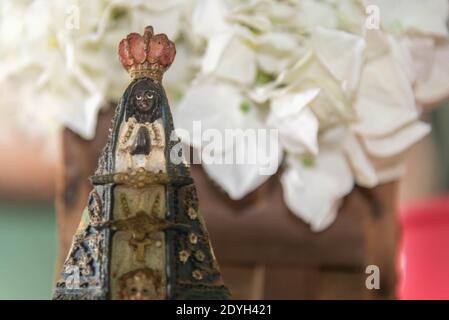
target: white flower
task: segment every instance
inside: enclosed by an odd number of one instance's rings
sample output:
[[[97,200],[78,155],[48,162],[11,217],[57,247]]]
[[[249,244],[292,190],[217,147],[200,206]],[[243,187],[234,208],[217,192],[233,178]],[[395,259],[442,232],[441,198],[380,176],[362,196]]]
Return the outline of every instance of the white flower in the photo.
[[[284,87],[284,92],[288,91],[297,92],[303,92],[311,89],[320,88],[319,94],[310,104],[310,108],[316,115],[320,122],[321,126],[327,127],[331,125],[352,117],[353,111],[343,90],[340,82],[329,74],[329,70],[323,65],[312,51],[308,51],[304,57],[295,64],[292,68],[288,69],[281,73],[278,79]]]
[[[98,110],[108,100],[117,101],[129,80],[116,58],[116,46],[126,33],[142,30],[150,22],[157,32],[166,33],[177,45],[177,58],[163,79],[178,129],[184,129],[183,141],[193,146],[195,152],[202,157],[204,170],[233,199],[240,199],[259,186],[276,171],[284,153],[287,159],[282,179],[285,203],[293,213],[308,222],[314,231],[323,230],[335,219],[342,198],[351,191],[354,183],[368,188],[399,178],[404,171],[402,159],[407,149],[430,131],[429,126],[419,120],[422,108],[440,103],[449,97],[449,36],[447,27],[449,7],[447,0],[348,0],[254,1],[224,0],[141,0],[75,1],[80,10],[80,29],[66,29],[67,3],[54,0],[19,1],[5,0],[0,3],[0,83],[2,90],[17,92],[18,98],[0,94],[0,109],[8,120],[13,109],[28,120],[36,119],[48,128],[63,124],[87,139],[93,137]],[[242,132],[261,129],[265,131],[266,143],[260,144],[245,140],[229,141],[220,139],[229,129]],[[380,10],[380,30],[365,30],[366,5],[376,5]],[[249,154],[258,154],[263,161],[221,164],[224,156],[244,157]],[[195,132],[194,121],[201,121],[201,133]]]
[[[256,54],[247,45],[232,32],[221,33],[210,38],[202,63],[202,74],[208,74],[213,73],[214,75],[223,79],[232,81],[242,85],[249,85],[254,81],[256,74]]]
[[[202,130],[216,130],[223,133],[227,129],[232,129],[241,128],[244,124],[245,114],[239,109],[243,99],[237,87],[225,83],[216,84],[210,83],[213,81],[206,80],[201,83],[194,84],[187,90],[185,95],[173,111],[176,128],[181,128],[189,132],[189,136],[183,138],[191,140],[184,141],[196,148],[201,148],[203,142],[201,136],[194,132],[194,121],[200,121]],[[222,152],[230,146],[223,145],[217,151]]]
[[[244,95],[251,99],[254,105],[269,111],[264,120],[268,126],[278,129],[280,143],[288,157],[287,166],[282,178],[285,202],[292,212],[301,217],[316,231],[324,229],[334,220],[343,196],[350,192],[354,183],[369,187],[398,178],[403,172],[401,157],[410,146],[429,132],[429,125],[418,121],[420,110],[414,97],[437,96],[449,92],[444,84],[433,86],[433,93],[423,79],[441,79],[435,71],[432,76],[422,71],[428,70],[430,52],[436,53],[433,39],[423,47],[416,47],[416,39],[403,32],[418,30],[422,33],[421,39],[432,39],[422,34],[445,36],[446,29],[441,28],[442,22],[447,20],[443,4],[425,5],[424,14],[429,17],[425,23],[406,16],[390,2],[377,1],[382,13],[389,11],[382,22],[383,30],[364,30],[365,16],[364,7],[355,1],[345,0],[337,3],[329,2],[304,1],[276,6],[266,1],[254,1],[231,9],[220,0],[200,8],[202,27],[206,17],[212,17],[209,30],[195,28],[207,42],[200,73],[214,79],[214,87],[221,87],[220,91],[210,87],[194,100],[188,99],[183,103],[201,106],[197,111],[189,109],[199,119],[214,119],[213,114],[220,114],[216,123],[206,120],[209,128],[233,127],[240,122],[241,115],[235,117],[238,103]],[[206,172],[234,198],[241,198],[264,180],[253,179],[249,168],[247,177],[234,167],[204,165]],[[229,82],[240,85],[240,92],[225,92]],[[415,1],[409,9],[415,17],[420,8]],[[231,147],[218,145],[215,149],[218,155]],[[431,11],[441,10],[435,21],[430,22]],[[272,77],[260,82],[259,73],[265,73]],[[242,184],[252,188],[241,188],[238,181],[254,181]],[[284,17],[283,24],[278,25],[277,15]],[[226,116],[215,108],[221,109],[228,107]],[[206,91],[212,94],[205,99]],[[182,118],[189,119],[185,112]],[[385,31],[392,30],[394,36]]]
[[[375,186],[379,183],[379,179],[375,169],[370,159],[359,140],[359,138],[355,134],[349,133],[345,136],[344,145],[344,150],[353,171],[354,178],[356,183],[361,186],[370,188]]]
[[[202,158],[202,165],[208,175],[222,187],[232,199],[240,199],[258,187],[276,172],[281,161],[282,155],[276,135],[268,130],[267,126],[260,120],[254,106],[248,105],[238,88],[231,85],[222,83],[214,84],[212,80],[204,81],[199,81],[187,90],[186,94],[174,110],[174,116],[176,127],[187,131],[178,131],[183,141],[192,145]],[[245,134],[257,133],[259,129],[267,140],[263,142],[257,135],[256,140],[246,139]],[[243,139],[225,139],[227,133],[242,133]],[[201,124],[200,129],[195,129],[194,121]],[[225,163],[229,156],[231,160],[230,163]],[[254,156],[254,161],[247,160]],[[236,159],[245,159],[240,162]],[[244,106],[249,109],[242,108]]]
[[[303,93],[293,94],[294,93],[284,94],[271,100],[271,110],[267,120],[267,124],[278,129],[281,143],[286,150],[294,154],[300,154],[309,152],[313,154],[318,154],[318,143],[317,139],[318,133],[318,120],[308,107],[308,104],[316,98],[320,90],[318,89],[312,89]]]
[[[449,98],[449,81],[446,80],[449,73],[449,64],[446,62],[449,61],[449,39],[437,41],[433,38],[413,36],[409,36],[404,40],[410,51],[412,57],[414,70],[416,75],[416,81],[414,89],[417,102],[421,105],[426,106],[434,106],[440,104]]]
[[[313,32],[316,27],[322,27],[335,28],[337,25],[337,20],[338,18],[332,4],[325,1],[303,0],[298,3],[298,8],[296,17],[292,21],[300,31],[307,33],[308,32]]]
[[[447,22],[449,15],[449,3],[445,0],[398,0],[364,0],[365,5],[374,5],[378,6],[381,19],[381,25],[386,29],[394,32],[415,31],[426,34],[437,36],[448,37]]]
[[[310,159],[306,158],[291,157],[288,162],[288,166],[281,179],[284,192],[284,200],[291,211],[300,217],[307,223],[309,223],[313,231],[321,231],[326,228],[335,220],[342,198],[352,190],[354,183],[350,167],[347,161],[339,143],[325,142],[316,157]]]
[[[344,150],[352,169],[356,183],[361,186],[371,188],[381,183],[385,183],[400,178],[404,170],[401,159],[405,151],[412,145],[418,141],[430,131],[430,126],[422,122],[415,122],[405,126],[390,134],[383,137],[368,137],[356,135],[354,132],[348,132],[344,141]]]
[[[312,37],[312,46],[321,63],[329,70],[336,79],[340,81],[343,90],[347,91],[351,95],[357,88],[363,63],[363,57],[365,46],[365,40],[361,37],[345,32],[319,27],[315,31]],[[338,56],[335,55],[338,51]]]
[[[359,120],[353,125],[353,129],[358,133],[373,136],[382,136],[390,133],[402,126],[416,120],[418,116],[418,111],[415,102],[413,89],[410,80],[391,55],[385,55],[373,61],[368,62],[363,69],[358,93],[354,105]]]
[[[192,21],[192,31],[196,34],[207,39],[214,35],[224,32],[229,30],[230,26],[225,18],[227,13],[229,12],[223,1],[200,0],[197,3],[193,12]]]
[[[13,87],[28,86],[31,90],[27,90],[29,96],[23,97],[23,101],[33,100],[35,118],[40,119],[39,114],[50,108],[54,125],[66,125],[83,137],[89,139],[94,137],[98,110],[108,101],[118,100],[129,80],[128,76],[118,62],[117,53],[117,45],[126,33],[142,29],[151,21],[156,31],[166,33],[172,38],[176,38],[180,32],[181,13],[192,2],[175,0],[162,3],[158,1],[74,1],[70,3],[59,1],[36,0],[23,2],[3,1],[0,11],[1,30],[0,35],[0,83],[7,82]],[[25,80],[14,82],[18,75],[28,74]],[[47,121],[40,126],[48,126]]]
[[[385,137],[363,137],[363,141],[369,154],[375,157],[382,158],[392,157],[403,152],[430,132],[430,127],[428,124],[421,122],[414,122],[401,128]]]

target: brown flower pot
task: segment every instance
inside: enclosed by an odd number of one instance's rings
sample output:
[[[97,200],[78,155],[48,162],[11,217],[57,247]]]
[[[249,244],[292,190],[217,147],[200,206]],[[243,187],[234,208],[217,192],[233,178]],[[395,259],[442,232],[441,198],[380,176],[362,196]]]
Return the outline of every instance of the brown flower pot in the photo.
[[[279,175],[275,175],[259,188],[240,201],[232,201],[210,181],[200,166],[193,166],[192,175],[197,186],[200,204],[225,281],[235,298],[256,299],[343,299],[350,298],[359,299],[394,298],[396,293],[396,256],[399,233],[396,212],[397,183],[390,183],[371,189],[355,188],[345,199],[336,221],[331,227],[320,233],[311,232],[309,227],[287,209],[283,201]],[[66,255],[90,190],[88,179],[95,169],[100,152],[105,142],[113,108],[99,115],[99,122],[95,139],[88,142],[67,128],[63,130],[61,142],[61,158],[57,173],[57,205],[60,245],[59,269]],[[366,268],[371,265],[379,267],[380,289],[368,289],[366,285],[367,277]]]
[[[2,169],[0,171],[0,193],[2,198],[12,200],[21,200],[25,199],[38,201],[45,200],[51,200],[54,193],[54,181],[50,178],[54,176],[54,162],[49,152],[45,152],[45,145],[46,141],[41,137],[37,137],[29,132],[24,132],[24,130],[18,127],[2,127],[0,130],[0,148],[2,151],[0,154],[0,164]]]

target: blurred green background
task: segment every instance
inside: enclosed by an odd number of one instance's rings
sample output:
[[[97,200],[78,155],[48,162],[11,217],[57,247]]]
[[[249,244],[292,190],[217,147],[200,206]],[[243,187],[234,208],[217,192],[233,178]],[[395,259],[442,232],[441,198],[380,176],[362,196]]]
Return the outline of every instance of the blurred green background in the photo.
[[[435,109],[431,114],[432,130],[432,136],[434,140],[436,147],[436,152],[438,157],[439,165],[440,163],[439,170],[438,181],[437,181],[439,189],[446,192],[449,191],[449,128],[448,124],[449,118],[449,104],[445,104],[445,105]]]
[[[55,211],[53,203],[28,202],[16,202],[8,200],[0,200],[0,299],[50,299],[54,274],[57,248]]]

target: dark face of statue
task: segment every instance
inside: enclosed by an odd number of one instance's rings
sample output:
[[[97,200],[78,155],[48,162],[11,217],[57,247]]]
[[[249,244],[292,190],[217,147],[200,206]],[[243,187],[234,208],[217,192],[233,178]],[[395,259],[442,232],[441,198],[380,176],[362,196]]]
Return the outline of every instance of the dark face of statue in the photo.
[[[142,113],[148,112],[149,111],[154,107],[155,101],[155,92],[151,91],[152,90],[139,89],[135,94],[134,99],[134,103],[137,109]]]
[[[160,102],[161,102],[161,90],[160,86],[150,81],[138,81],[132,90],[129,102],[127,108],[127,115],[126,120],[130,117],[135,117],[138,122],[152,122],[160,118],[162,114]]]

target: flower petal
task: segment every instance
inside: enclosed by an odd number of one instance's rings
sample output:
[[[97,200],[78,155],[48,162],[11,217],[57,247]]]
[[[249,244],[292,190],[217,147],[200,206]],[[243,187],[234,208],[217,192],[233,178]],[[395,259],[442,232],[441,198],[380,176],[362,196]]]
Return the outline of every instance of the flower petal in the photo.
[[[350,119],[354,118],[354,111],[350,100],[345,93],[340,82],[330,74],[328,69],[322,64],[314,53],[310,51],[291,68],[286,70],[280,75],[276,81],[283,84],[285,88],[293,92],[301,92],[319,87],[321,90],[319,94],[311,103],[310,107],[320,122],[320,126],[325,127],[337,124]]]
[[[308,151],[314,154],[318,154],[318,144],[317,140],[318,126],[318,121],[314,114],[306,106],[319,94],[319,89],[312,89],[303,93],[295,94],[287,94],[272,100],[271,111],[267,120],[267,124],[278,129],[280,136],[280,140],[285,149],[293,153],[301,153]]]
[[[248,114],[249,119],[245,122],[247,126],[244,130],[253,129],[255,130],[260,129],[262,133],[267,139],[266,141],[260,140],[259,136],[256,141],[244,139],[237,139],[232,147],[228,149],[221,154],[216,153],[210,154],[206,153],[204,148],[202,154],[202,165],[208,175],[225,190],[231,199],[236,200],[241,199],[249,193],[253,191],[263,183],[273,174],[278,170],[282,157],[282,151],[278,142],[278,138],[276,133],[268,130],[257,120]],[[232,162],[227,162],[226,159],[232,159]]]
[[[318,27],[315,31],[312,37],[312,44],[315,51],[320,60],[338,80],[342,81],[342,86],[352,92],[357,88],[360,76],[363,61],[363,57],[365,46],[365,40],[361,37],[342,31]]]
[[[398,180],[404,175],[405,171],[405,165],[403,162],[403,157],[399,156],[394,157],[384,158],[371,158],[371,161],[374,165],[379,182],[379,184],[387,183]]]
[[[318,26],[333,28],[335,28],[337,24],[337,17],[336,12],[330,3],[327,3],[323,1],[307,0],[302,0],[299,5],[298,13],[296,19],[293,19],[291,23],[296,24],[299,29],[304,32],[311,32]]]
[[[253,51],[237,37],[230,33],[224,33],[211,37],[204,56],[202,66],[202,72],[205,74],[213,72],[217,77],[235,82],[244,85],[249,85],[254,81],[256,73],[256,57]]]
[[[229,30],[230,26],[225,20],[225,16],[228,14],[228,10],[223,1],[219,1],[199,0],[197,3],[192,16],[192,29],[194,33],[207,39],[219,33]]]
[[[384,158],[394,156],[403,152],[430,132],[430,126],[423,122],[414,122],[385,137],[364,137],[362,138],[368,152],[373,156]]]
[[[428,69],[428,74],[418,78],[415,88],[416,96],[418,103],[431,106],[441,104],[449,98],[449,41],[442,41],[435,46],[433,50],[433,56],[431,57],[423,53],[424,57],[432,64]],[[419,61],[424,61],[424,59],[420,59]]]
[[[446,24],[449,16],[449,3],[445,0],[433,0],[429,1],[417,0],[364,0],[366,6],[371,5],[375,5],[379,7],[382,26],[388,30],[395,32],[416,31],[429,35],[439,36],[444,37],[448,36],[448,32]]]
[[[361,144],[355,135],[351,134],[347,134],[345,140],[345,153],[348,159],[354,174],[355,182],[359,185],[364,187],[371,188],[375,186],[379,183],[377,175],[374,167],[369,158],[366,154]]]
[[[379,58],[367,64],[363,71],[359,90],[357,98],[355,102],[355,108],[359,118],[357,123],[353,127],[355,131],[363,135],[378,136],[384,136],[417,119],[418,113],[410,81],[402,68],[398,66],[391,55],[387,55]]]
[[[244,115],[240,109],[243,99],[238,89],[227,84],[200,83],[194,85],[187,89],[186,93],[173,112],[174,119],[177,128],[186,130],[189,136],[183,136],[183,140],[188,143],[197,148],[201,148],[202,142],[202,131],[209,130],[215,130],[223,134],[226,129],[241,128],[244,120]],[[227,148],[223,146],[216,151],[222,151]],[[195,129],[195,121],[200,127]]]
[[[61,122],[85,139],[93,139],[95,136],[95,131],[97,123],[97,116],[100,109],[104,100],[103,95],[99,93],[91,96],[87,98],[83,97],[80,99],[80,103],[75,106],[70,104],[65,107],[62,105],[59,107],[64,108],[64,112],[58,114]],[[80,112],[76,110],[81,107],[82,111]],[[71,103],[76,104],[76,101],[70,101]]]
[[[305,166],[296,159],[289,159],[288,167],[282,176],[281,181],[284,192],[284,200],[291,211],[296,215],[302,218],[305,222],[310,224],[313,231],[321,231],[328,227],[335,218],[340,199],[351,191],[354,183],[351,171],[345,157],[341,151],[330,148],[325,150],[321,149],[312,166],[310,167]]]

